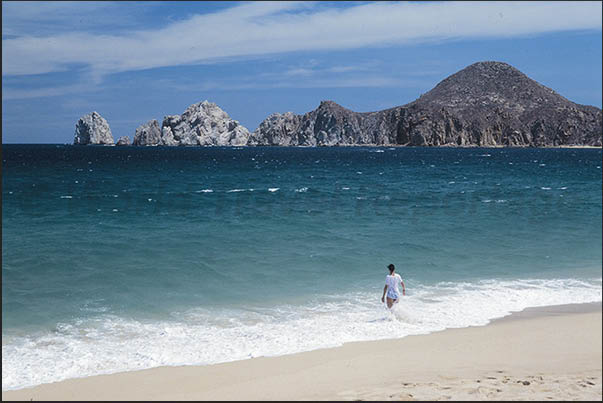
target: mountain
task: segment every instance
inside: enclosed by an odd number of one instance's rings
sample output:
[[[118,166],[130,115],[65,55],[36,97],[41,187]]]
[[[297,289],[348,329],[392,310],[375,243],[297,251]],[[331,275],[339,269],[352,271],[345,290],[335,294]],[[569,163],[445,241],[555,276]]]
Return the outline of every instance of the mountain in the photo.
[[[574,103],[535,81],[508,64],[499,62],[478,62],[446,78],[430,91],[411,103],[378,112],[360,113],[349,110],[331,101],[323,101],[316,110],[300,115],[289,112],[282,114],[272,114],[249,136],[248,145],[331,146],[338,145],[369,145],[452,146],[538,146],[583,145],[602,146],[602,111],[598,108]]]

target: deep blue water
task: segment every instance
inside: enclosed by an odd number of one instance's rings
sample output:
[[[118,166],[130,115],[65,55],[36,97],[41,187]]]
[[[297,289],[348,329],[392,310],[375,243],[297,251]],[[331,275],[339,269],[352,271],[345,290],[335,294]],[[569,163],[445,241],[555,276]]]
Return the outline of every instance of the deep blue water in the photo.
[[[337,148],[236,147],[224,148],[120,147],[49,145],[2,145],[2,268],[3,390],[75,376],[162,365],[200,364],[299,351],[350,341],[415,334],[444,328],[486,323],[489,319],[530,306],[601,300],[602,178],[601,149],[491,149],[351,147]],[[388,263],[395,263],[409,290],[406,311],[389,321],[379,301]],[[122,348],[107,359],[107,351]]]

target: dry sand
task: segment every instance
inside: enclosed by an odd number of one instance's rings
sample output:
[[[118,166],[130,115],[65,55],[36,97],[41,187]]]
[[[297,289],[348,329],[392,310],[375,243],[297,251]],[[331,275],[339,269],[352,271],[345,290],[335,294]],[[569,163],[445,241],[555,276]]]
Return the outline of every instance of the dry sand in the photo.
[[[75,379],[2,393],[3,400],[312,400],[602,400],[602,330],[601,303],[550,307],[543,309],[530,309],[493,322],[486,326],[447,330],[431,334],[384,341],[350,343],[340,347],[278,357],[253,359],[209,366],[164,367],[147,370]]]

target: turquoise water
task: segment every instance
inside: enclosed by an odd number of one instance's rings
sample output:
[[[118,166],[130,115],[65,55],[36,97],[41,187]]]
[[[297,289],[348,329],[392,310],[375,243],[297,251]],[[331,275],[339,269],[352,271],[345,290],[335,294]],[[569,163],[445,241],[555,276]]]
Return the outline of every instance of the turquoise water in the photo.
[[[524,307],[601,300],[602,186],[601,149],[489,149],[352,147],[346,148],[262,148],[79,147],[58,145],[2,145],[2,307],[3,389],[12,389],[72,377],[165,365],[206,364],[263,355],[275,355],[337,345],[347,341],[399,337],[453,327],[478,325]],[[379,302],[388,264],[394,263],[407,284],[408,296],[390,315]]]

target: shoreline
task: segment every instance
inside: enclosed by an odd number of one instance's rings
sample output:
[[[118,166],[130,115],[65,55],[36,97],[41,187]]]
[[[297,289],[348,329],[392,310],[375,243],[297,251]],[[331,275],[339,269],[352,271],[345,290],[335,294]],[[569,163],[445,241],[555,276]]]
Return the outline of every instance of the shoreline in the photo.
[[[159,367],[149,369],[72,379],[21,389],[1,392],[3,400],[202,400],[276,399],[297,400],[309,399],[346,400],[366,399],[389,400],[437,399],[447,397],[468,399],[511,399],[524,398],[523,393],[531,392],[529,399],[547,399],[555,387],[559,388],[551,397],[559,401],[559,392],[569,399],[601,399],[601,302],[531,308],[492,320],[487,325],[448,329],[428,334],[408,336],[404,338],[346,343],[342,346],[274,357],[260,357],[212,365]]]

